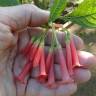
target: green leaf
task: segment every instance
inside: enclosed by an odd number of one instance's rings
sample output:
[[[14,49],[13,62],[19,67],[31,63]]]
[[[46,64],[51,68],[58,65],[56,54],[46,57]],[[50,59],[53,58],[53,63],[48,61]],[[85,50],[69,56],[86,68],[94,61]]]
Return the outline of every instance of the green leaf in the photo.
[[[18,0],[20,4],[22,4],[22,0]]]
[[[65,8],[67,4],[67,0],[54,0],[54,2],[50,10],[50,15],[49,22],[53,22],[60,16],[62,12]]]
[[[0,6],[9,6],[18,5],[20,3],[16,0],[0,0]]]
[[[22,4],[26,4],[29,3],[29,4],[34,0],[20,0],[18,1]]]
[[[84,0],[78,7],[74,9],[74,11],[70,14],[64,17],[63,19],[73,21],[71,22],[76,23],[82,26],[83,27],[92,28],[96,28],[96,0]]]

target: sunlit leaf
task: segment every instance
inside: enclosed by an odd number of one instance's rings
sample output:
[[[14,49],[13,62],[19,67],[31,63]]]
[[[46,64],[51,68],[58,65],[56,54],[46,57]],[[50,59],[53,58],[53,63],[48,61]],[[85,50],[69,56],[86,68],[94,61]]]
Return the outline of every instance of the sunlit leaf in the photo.
[[[54,21],[60,16],[62,12],[65,8],[67,3],[67,0],[54,0],[54,2],[50,10],[50,15],[49,22]]]
[[[72,21],[74,23],[76,23],[82,26],[83,27],[92,28],[96,28],[96,0],[85,0],[76,8],[75,8],[73,12],[67,16],[62,19],[64,19]]]
[[[19,0],[20,3],[23,4],[29,3],[29,4],[34,0]]]

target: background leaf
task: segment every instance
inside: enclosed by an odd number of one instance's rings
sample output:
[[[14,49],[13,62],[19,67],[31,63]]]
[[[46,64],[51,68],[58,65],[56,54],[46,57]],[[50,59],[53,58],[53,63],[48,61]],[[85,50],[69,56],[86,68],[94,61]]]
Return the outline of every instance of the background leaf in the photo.
[[[54,2],[50,10],[50,14],[49,23],[51,21],[52,22],[56,20],[61,14],[62,12],[65,8],[67,4],[67,0],[54,0]]]
[[[49,7],[50,0],[33,0],[36,6],[37,6],[42,9],[48,9]]]
[[[62,19],[73,21],[71,22],[76,23],[82,26],[83,27],[92,28],[96,28],[96,0],[85,0],[76,8],[75,8],[73,12],[67,16]]]
[[[0,6],[7,6],[18,5],[20,3],[16,0],[0,0]]]
[[[22,4],[22,0],[18,0],[19,3]]]
[[[18,0],[21,4],[25,4],[30,3],[28,4],[32,3],[33,0]]]

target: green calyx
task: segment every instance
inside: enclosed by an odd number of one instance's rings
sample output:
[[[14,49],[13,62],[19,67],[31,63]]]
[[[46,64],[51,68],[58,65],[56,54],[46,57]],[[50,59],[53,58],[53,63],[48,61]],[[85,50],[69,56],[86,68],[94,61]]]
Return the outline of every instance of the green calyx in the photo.
[[[64,28],[63,30],[65,34],[65,42],[66,44],[70,43],[70,32],[66,29]]]

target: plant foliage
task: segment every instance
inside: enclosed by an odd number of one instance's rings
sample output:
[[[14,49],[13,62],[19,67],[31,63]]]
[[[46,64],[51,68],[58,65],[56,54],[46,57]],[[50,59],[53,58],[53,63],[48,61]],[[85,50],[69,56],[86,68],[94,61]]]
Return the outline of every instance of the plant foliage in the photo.
[[[74,9],[74,11],[70,14],[64,17],[63,19],[73,21],[71,22],[76,23],[82,26],[83,27],[92,28],[96,28],[96,0],[84,0],[78,7]]]
[[[61,14],[63,10],[64,11],[65,8],[67,4],[67,0],[54,0],[54,2],[51,8],[50,9],[50,14],[49,23],[51,20],[51,22],[55,21]]]
[[[19,3],[23,4],[28,3],[30,3],[34,0],[19,0]]]
[[[0,6],[9,6],[18,5],[20,3],[16,0],[0,0]]]

